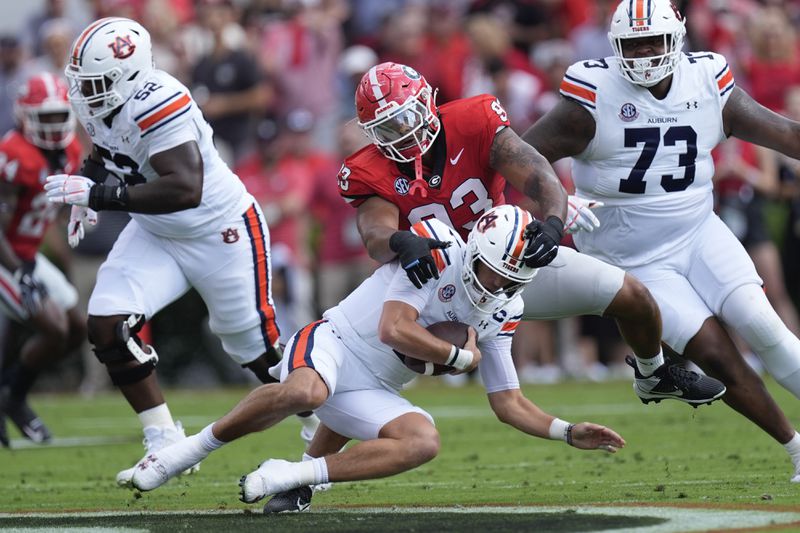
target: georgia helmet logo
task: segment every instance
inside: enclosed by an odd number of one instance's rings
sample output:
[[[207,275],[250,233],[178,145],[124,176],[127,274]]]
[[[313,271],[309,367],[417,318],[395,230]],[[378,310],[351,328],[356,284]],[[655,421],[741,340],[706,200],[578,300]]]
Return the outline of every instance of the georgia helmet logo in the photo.
[[[130,34],[125,36],[116,36],[113,42],[108,45],[108,46],[112,51],[114,57],[118,59],[123,59],[132,55],[136,48],[135,44],[131,41]]]

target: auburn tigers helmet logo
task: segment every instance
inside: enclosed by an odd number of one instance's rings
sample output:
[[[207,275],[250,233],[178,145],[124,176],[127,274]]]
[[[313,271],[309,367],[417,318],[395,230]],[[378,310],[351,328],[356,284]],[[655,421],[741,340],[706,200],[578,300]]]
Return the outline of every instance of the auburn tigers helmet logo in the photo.
[[[113,42],[108,45],[111,49],[115,58],[120,59],[126,58],[132,55],[136,48],[131,39],[130,34],[125,36],[116,36]]]

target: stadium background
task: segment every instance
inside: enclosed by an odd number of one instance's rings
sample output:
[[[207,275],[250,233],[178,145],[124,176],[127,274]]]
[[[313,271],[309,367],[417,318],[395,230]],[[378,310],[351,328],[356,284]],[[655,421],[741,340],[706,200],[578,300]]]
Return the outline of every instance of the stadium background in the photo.
[[[29,74],[46,69],[61,76],[67,51],[78,30],[97,16],[120,15],[138,19],[152,32],[156,65],[178,77],[190,88],[214,130],[221,153],[262,204],[271,229],[275,277],[273,287],[283,339],[336,303],[375,267],[366,256],[354,227],[354,212],[337,197],[335,175],[343,157],[367,142],[353,122],[354,84],[372,64],[389,59],[413,65],[439,90],[438,103],[486,92],[496,94],[509,112],[515,130],[522,132],[556,102],[562,73],[571,62],[611,54],[606,37],[608,18],[617,2],[606,0],[349,0],[48,0],[4,5],[0,29],[0,134],[13,127],[14,88]],[[747,247],[767,285],[768,296],[795,335],[800,329],[794,304],[800,297],[800,201],[796,162],[731,141],[717,149],[718,211]],[[796,30],[800,15],[800,1],[698,0],[679,2],[688,19],[687,48],[725,53],[740,85],[768,107],[800,118],[800,62]],[[630,377],[622,359],[627,351],[611,322],[591,317],[550,323],[528,323],[517,333],[514,354],[523,383],[550,383],[568,379],[597,381]],[[205,325],[205,310],[196,294],[191,293],[151,320],[153,342],[162,358],[158,371],[167,384],[201,387],[247,380],[246,374],[232,366]],[[47,253],[66,271],[86,302],[98,267],[127,216],[104,212],[98,227],[74,253],[65,246],[63,227],[54,227],[47,241]],[[39,383],[39,389],[78,390],[89,396],[110,387],[104,371],[86,347]],[[10,325],[5,333],[7,362],[21,333]],[[566,187],[572,190],[567,160],[556,166]],[[511,200],[521,201],[516,191],[508,191]]]

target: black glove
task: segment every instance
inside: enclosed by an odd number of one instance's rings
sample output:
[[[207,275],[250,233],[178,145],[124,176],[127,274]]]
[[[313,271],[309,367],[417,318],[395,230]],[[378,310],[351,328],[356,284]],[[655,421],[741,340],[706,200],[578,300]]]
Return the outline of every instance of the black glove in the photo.
[[[525,238],[529,241],[523,254],[523,259],[527,267],[537,268],[545,266],[551,262],[556,256],[558,252],[558,247],[563,235],[563,224],[562,220],[555,216],[550,216],[544,223],[536,219],[526,227],[526,233]]]
[[[430,279],[439,277],[439,273],[431,253],[432,249],[443,249],[449,247],[451,243],[418,236],[410,231],[397,231],[389,238],[389,248],[398,255],[401,265],[406,272],[408,277],[415,287],[419,288]]]
[[[15,278],[19,285],[22,306],[32,315],[38,312],[41,308],[43,302],[47,295],[46,287],[32,275],[35,267],[35,262],[24,262],[20,268],[15,273]]]

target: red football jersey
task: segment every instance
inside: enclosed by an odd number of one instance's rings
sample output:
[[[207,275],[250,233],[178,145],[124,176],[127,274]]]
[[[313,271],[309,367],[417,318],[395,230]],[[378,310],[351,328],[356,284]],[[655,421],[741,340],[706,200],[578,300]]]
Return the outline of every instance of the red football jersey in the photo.
[[[443,130],[431,150],[436,150],[441,141],[441,136],[445,136],[444,158],[433,169],[425,168],[424,175],[430,176],[427,197],[409,193],[409,184],[413,179],[413,169],[410,175],[404,175],[396,162],[384,156],[375,145],[369,145],[346,159],[338,175],[339,193],[355,208],[371,196],[380,196],[400,208],[400,229],[405,230],[423,219],[436,218],[454,228],[465,239],[473,225],[484,212],[494,206],[504,204],[505,179],[489,166],[490,148],[498,130],[510,125],[507,114],[495,96],[481,95],[474,97],[453,101],[438,108]]]
[[[49,174],[64,173],[76,173],[79,169],[82,147],[78,141],[74,140],[68,145],[58,163],[61,168],[52,168],[40,149],[25,139],[23,135],[13,129],[0,140],[0,179],[17,186],[19,190],[15,211],[12,219],[5,231],[5,235],[17,256],[24,261],[33,261],[47,228],[56,216],[60,206],[47,201],[44,186],[45,179]]]

